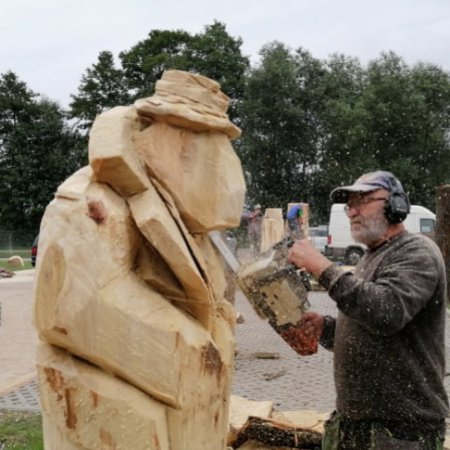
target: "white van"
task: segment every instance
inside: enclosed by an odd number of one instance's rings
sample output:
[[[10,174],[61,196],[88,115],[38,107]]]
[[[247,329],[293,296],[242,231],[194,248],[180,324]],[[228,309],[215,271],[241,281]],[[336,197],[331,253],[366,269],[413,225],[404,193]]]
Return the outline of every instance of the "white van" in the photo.
[[[327,245],[325,249],[325,253],[328,257],[335,258],[345,258],[345,264],[354,265],[359,261],[363,254],[366,246],[353,240],[351,236],[350,225],[349,219],[344,210],[345,204],[333,204],[331,210]],[[431,211],[424,207],[416,205],[412,205],[411,210],[404,222],[406,229],[413,233],[421,233],[429,235],[433,233],[436,217]]]

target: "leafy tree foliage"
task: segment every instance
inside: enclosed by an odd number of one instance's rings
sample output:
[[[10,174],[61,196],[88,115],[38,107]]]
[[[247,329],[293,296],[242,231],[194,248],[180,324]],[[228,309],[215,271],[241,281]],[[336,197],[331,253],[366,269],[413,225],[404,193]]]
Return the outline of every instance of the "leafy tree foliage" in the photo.
[[[152,30],[148,35],[148,37],[134,45],[130,50],[121,52],[119,56],[122,66],[126,85],[135,99],[149,96],[153,94],[156,81],[160,79],[164,71],[168,69],[175,69],[184,70],[188,69],[186,50],[190,45],[193,38],[189,33],[181,30],[172,31],[168,30]]]
[[[330,206],[329,193],[334,187],[352,182],[364,172],[380,169],[392,171],[402,180],[413,202],[434,209],[434,186],[448,182],[450,172],[449,123],[450,83],[449,75],[433,65],[420,64],[410,68],[394,52],[383,54],[364,69],[358,60],[341,55],[334,55],[325,61],[316,60],[302,49],[293,52],[279,43],[272,43],[261,50],[261,64],[250,72],[241,112],[244,132],[239,151],[246,171],[250,201],[273,207],[284,207],[289,202],[301,200],[311,203],[313,222],[327,221]]]
[[[366,148],[369,153],[374,155],[377,167],[385,167],[395,173],[404,182],[405,188],[409,190],[412,202],[425,205],[434,210],[434,186],[448,182],[449,177],[450,151],[448,137],[450,126],[449,104],[450,100],[450,77],[436,66],[420,64],[410,69],[396,54],[388,53],[369,65],[367,73],[367,86],[361,101],[367,113],[365,124]]]
[[[20,81],[15,74],[8,72],[0,77],[0,222],[3,228],[12,229],[30,239],[37,233],[44,209],[51,200],[58,185],[70,174],[80,167],[85,157],[83,142],[78,134],[67,125],[64,113],[57,104],[45,99],[36,100],[37,96]]]
[[[116,68],[111,53],[106,51],[100,53],[97,63],[87,69],[76,95],[72,96],[74,100],[71,104],[71,115],[83,121],[85,128],[90,128],[95,117],[104,110],[113,106],[127,104],[138,98],[148,97],[153,94],[156,82],[160,79],[164,70],[175,69],[196,72],[216,80],[221,84],[222,89],[231,99],[230,116],[236,119],[236,103],[242,95],[246,71],[249,65],[248,58],[243,56],[240,49],[243,41],[239,38],[233,38],[227,32],[224,24],[215,21],[212,25],[206,26],[203,32],[193,35],[181,30],[151,30],[147,37],[129,49],[119,53],[121,68]]]
[[[80,121],[79,126],[83,129],[89,129],[91,126],[96,116],[106,109],[119,105],[128,104],[131,100],[130,96],[126,88],[124,75],[121,69],[115,67],[114,59],[112,53],[107,51],[102,51],[98,57],[98,62],[86,70],[86,74],[82,76],[80,85],[78,89],[78,94],[71,96],[73,100],[70,105],[72,118],[76,118]]]
[[[215,22],[211,25],[207,25],[203,33],[200,33],[193,36],[191,43],[186,49],[187,63],[185,70],[187,70],[199,73],[220,83],[222,91],[229,96],[231,100],[228,114],[232,120],[238,121],[237,112],[237,107],[239,102],[242,98],[244,92],[245,78],[249,65],[248,57],[242,55],[241,48],[243,42],[241,38],[235,38],[229,35],[224,24],[219,22]]]
[[[259,63],[250,69],[248,58],[241,54],[242,39],[229,36],[224,23],[215,22],[196,35],[180,30],[152,30],[145,39],[120,54],[118,67],[110,51],[101,52],[96,63],[84,73],[77,95],[72,96],[71,117],[79,119],[80,130],[87,132],[96,116],[105,109],[151,95],[156,83],[166,69],[180,69],[199,73],[218,81],[231,99],[230,117],[243,129],[243,136],[236,144],[247,179],[249,202],[284,208],[291,201],[307,201],[311,205],[312,221],[316,223],[327,221],[330,207],[329,192],[336,186],[353,182],[363,172],[379,169],[391,170],[402,180],[413,202],[434,208],[434,186],[449,182],[450,164],[449,132],[450,126],[450,81],[448,73],[431,64],[406,65],[402,58],[391,52],[382,54],[365,67],[355,58],[337,54],[321,61],[302,48],[293,51],[280,42],[267,43],[261,50]],[[58,183],[81,164],[83,149],[80,136],[68,127],[64,114],[54,103],[40,100],[11,72],[3,75],[0,81],[0,172],[4,192],[13,189],[19,194],[14,207],[32,224]],[[33,192],[22,192],[23,186],[15,182],[30,173],[45,185]],[[1,197],[0,218],[13,226],[13,208]],[[60,168],[55,162],[60,156],[69,163]]]
[[[352,183],[358,175],[367,171],[381,169],[389,170],[398,176],[410,193],[412,202],[434,209],[434,186],[448,182],[450,158],[448,136],[450,118],[448,109],[450,82],[449,76],[436,66],[420,64],[409,68],[400,57],[390,52],[371,62],[365,71],[355,71],[355,67],[347,66],[351,73],[358,73],[355,85],[356,89],[347,89],[339,108],[335,110],[336,104],[331,101],[326,121],[330,137],[324,148],[324,163],[321,168],[322,178],[329,179],[321,186],[328,185],[329,190],[335,185]]]
[[[311,174],[318,162],[317,144],[320,136],[321,122],[320,115],[323,105],[323,78],[325,74],[323,64],[301,48],[294,54],[281,43],[274,42],[261,49],[261,64],[250,72],[240,113],[242,119],[243,137],[239,150],[247,176],[249,197],[254,201],[272,207],[283,207],[293,201],[307,201],[312,193],[310,184]]]

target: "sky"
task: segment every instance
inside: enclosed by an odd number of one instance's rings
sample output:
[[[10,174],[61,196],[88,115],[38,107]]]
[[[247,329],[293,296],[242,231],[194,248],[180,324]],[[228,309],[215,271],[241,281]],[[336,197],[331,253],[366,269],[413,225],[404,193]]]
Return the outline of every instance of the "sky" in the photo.
[[[176,30],[180,29],[197,34],[216,20],[225,24],[229,34],[243,39],[242,51],[256,65],[261,47],[275,39],[294,50],[301,47],[310,52],[314,58],[326,59],[335,52],[358,58],[364,64],[380,56],[381,52],[393,51],[411,65],[420,62],[433,63],[450,73],[450,0],[227,0],[4,0],[0,1],[0,75],[10,70],[33,91],[59,102],[65,109],[71,101],[70,94],[76,94],[83,74],[95,63],[100,52],[106,50],[111,51],[115,56],[146,38],[152,29]]]

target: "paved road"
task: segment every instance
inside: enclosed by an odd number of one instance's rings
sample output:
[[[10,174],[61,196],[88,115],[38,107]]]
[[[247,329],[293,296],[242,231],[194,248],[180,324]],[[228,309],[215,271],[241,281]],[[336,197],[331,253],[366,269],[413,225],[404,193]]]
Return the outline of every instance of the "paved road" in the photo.
[[[26,273],[9,279],[0,279],[0,340],[2,344],[0,348],[0,393],[12,385],[17,384],[33,375],[35,371],[35,348],[37,340],[37,334],[31,323],[32,289],[33,283],[32,270]]]
[[[236,296],[236,307],[244,316],[246,322],[237,325],[236,334],[239,352],[236,358],[236,372],[232,392],[253,400],[272,400],[277,410],[294,410],[311,409],[321,412],[328,412],[333,409],[335,400],[332,361],[332,353],[320,347],[317,354],[310,356],[299,356],[285,344],[283,340],[276,334],[266,322],[258,318],[247,301],[241,293]],[[335,305],[325,292],[309,292],[311,309],[323,314],[335,316],[336,312]],[[450,318],[447,314],[446,339],[446,353],[447,371],[444,381],[447,392],[450,397]],[[280,359],[276,360],[255,359],[255,352],[271,352],[280,354]]]
[[[320,347],[317,354],[309,356],[300,356],[295,352],[277,335],[266,321],[260,319],[254,312],[249,303],[242,294],[238,293],[236,297],[236,309],[244,316],[245,322],[237,325],[236,330],[236,336],[238,351],[236,358],[236,368],[233,386],[233,393],[257,401],[270,400],[274,402],[274,407],[281,411],[310,409],[322,412],[332,411],[335,400],[332,364],[332,353]],[[334,315],[336,308],[324,292],[310,292],[309,297],[312,309],[319,312]],[[259,359],[257,354],[266,352],[278,354],[280,359]]]

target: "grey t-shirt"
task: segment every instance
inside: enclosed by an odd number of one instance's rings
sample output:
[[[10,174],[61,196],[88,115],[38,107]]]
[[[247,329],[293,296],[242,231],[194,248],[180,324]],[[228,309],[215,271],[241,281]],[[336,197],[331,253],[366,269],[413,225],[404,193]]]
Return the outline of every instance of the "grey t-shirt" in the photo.
[[[319,282],[329,290],[329,295],[336,303],[339,310],[337,320],[327,319],[321,342],[322,346],[334,350],[334,365],[338,412],[351,419],[395,421],[413,423],[433,422],[445,418],[448,412],[448,400],[443,384],[445,368],[445,349],[444,338],[447,295],[445,265],[439,249],[434,242],[423,236],[403,232],[374,249],[368,250],[353,273],[332,264],[321,276]]]

